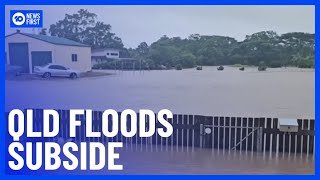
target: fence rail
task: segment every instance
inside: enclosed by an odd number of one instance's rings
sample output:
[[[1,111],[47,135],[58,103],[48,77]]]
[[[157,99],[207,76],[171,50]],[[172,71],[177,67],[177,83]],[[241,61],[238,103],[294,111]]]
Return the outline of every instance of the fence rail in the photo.
[[[172,119],[167,119],[172,125],[174,129],[173,133],[169,138],[164,138],[155,133],[152,137],[144,138],[139,137],[139,126],[137,135],[129,138],[122,136],[121,133],[111,139],[104,136],[97,138],[89,138],[85,137],[85,133],[86,127],[84,122],[77,130],[77,134],[75,141],[121,142],[128,146],[139,148],[138,145],[150,145],[155,148],[164,148],[167,150],[172,150],[179,147],[183,148],[192,149],[196,147],[227,150],[231,151],[233,150],[269,153],[274,153],[278,154],[281,153],[305,154],[314,156],[315,148],[315,125],[313,119],[298,119],[298,132],[294,133],[285,133],[278,130],[278,118],[226,117],[209,116],[191,115],[174,115]],[[60,129],[59,136],[65,139],[69,139],[69,110],[58,110],[60,117]],[[43,109],[33,109],[34,125],[36,131],[42,130],[43,121],[42,117]],[[93,111],[93,131],[101,131],[102,111]],[[85,121],[85,116],[79,116],[80,121]],[[162,127],[160,123],[156,122],[156,127]],[[46,141],[53,141],[56,139],[50,138]],[[130,121],[129,116],[127,121]]]

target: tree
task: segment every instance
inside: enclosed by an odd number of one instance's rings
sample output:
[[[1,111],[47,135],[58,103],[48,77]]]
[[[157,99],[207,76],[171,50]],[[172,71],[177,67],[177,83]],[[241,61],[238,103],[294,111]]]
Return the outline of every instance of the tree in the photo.
[[[111,32],[111,25],[98,21],[96,21],[97,15],[81,8],[77,13],[73,14],[66,14],[64,19],[60,20],[56,23],[51,25],[49,29],[49,33],[53,36],[63,37],[72,40],[82,43],[91,45],[93,49],[94,48],[119,48],[119,49],[123,48],[123,44],[121,39]]]
[[[123,44],[121,39],[119,37],[115,36],[115,34],[110,32],[111,30],[111,25],[102,23],[104,22],[97,22],[94,27],[88,27],[84,33],[86,36],[85,35],[82,42],[85,44],[89,44],[93,47],[91,48],[112,48],[121,49],[123,48]]]
[[[302,67],[314,67],[314,38],[314,34],[302,33],[287,33],[279,36],[275,31],[261,31],[251,35],[247,35],[245,40],[239,42],[233,38],[225,36],[205,36],[197,34],[192,34],[187,38],[183,39],[179,37],[169,37],[165,35],[149,46],[144,42],[140,43],[136,49],[130,49],[129,54],[133,57],[143,59],[147,62],[155,67],[163,65],[174,67],[178,64],[185,68],[192,67],[196,65],[229,65],[234,64],[253,65],[262,67],[265,69],[268,67],[295,66]]]
[[[182,64],[180,65],[184,68],[190,68],[195,66],[196,62],[196,57],[192,54],[188,52],[181,52],[177,58],[177,64]]]
[[[259,61],[264,61],[266,65],[275,64],[275,62],[278,62],[282,64],[284,62],[280,62],[283,60],[282,55],[282,47],[279,43],[279,36],[273,31],[263,31],[261,32],[255,33],[251,35],[247,35],[245,40],[239,43],[237,47],[233,49],[232,53],[231,53],[233,57],[237,57],[238,58],[242,56],[244,61],[245,60],[251,65],[259,65]]]
[[[47,29],[46,28],[42,28],[40,32],[38,33],[41,35],[47,35]]]
[[[308,57],[314,56],[314,34],[295,32],[291,33],[287,33],[280,36],[281,43],[283,44],[283,52],[285,55],[286,61],[287,61],[289,65],[297,65],[298,61],[303,60],[301,61],[308,59],[307,57]]]
[[[198,34],[192,34],[187,38],[190,40],[198,40],[202,37]]]
[[[143,42],[139,44],[136,50],[137,50],[137,51],[139,55],[139,56],[146,57],[146,55],[147,55],[149,51],[149,47],[147,43],[145,42]]]

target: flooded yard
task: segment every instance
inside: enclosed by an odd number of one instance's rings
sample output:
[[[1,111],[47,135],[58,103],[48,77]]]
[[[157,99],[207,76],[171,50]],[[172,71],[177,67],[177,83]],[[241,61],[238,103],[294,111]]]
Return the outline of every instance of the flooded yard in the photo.
[[[217,71],[215,67],[204,67],[202,71],[198,71],[194,69],[153,71],[107,71],[113,75],[88,78],[82,78],[75,80],[58,78],[47,80],[43,79],[24,81],[18,81],[6,80],[6,109],[31,107],[34,108],[55,108],[59,109],[82,108],[87,108],[97,110],[103,110],[112,108],[120,111],[127,108],[138,110],[142,108],[149,109],[156,111],[165,108],[170,110],[174,113],[222,116],[265,117],[306,118],[314,118],[314,91],[315,93],[314,80],[315,74],[313,70],[307,69],[289,68],[269,69],[264,72],[258,72],[256,68],[246,68],[245,71],[239,71],[238,68],[226,67],[224,71]]]
[[[150,109],[156,111],[165,108],[170,110],[175,114],[194,114],[213,116],[258,117],[314,118],[314,70],[291,68],[269,69],[264,72],[258,72],[256,68],[248,68],[244,71],[239,71],[238,68],[226,67],[224,71],[218,72],[215,67],[204,67],[201,72],[194,69],[188,69],[180,71],[173,70],[153,71],[102,71],[113,74],[107,76],[84,78],[73,80],[61,78],[27,80],[23,81],[6,80],[6,110],[17,108],[46,108],[67,109],[86,108],[96,110],[103,110],[111,108],[121,111],[128,108],[136,110],[143,109]],[[141,146],[131,147],[126,145],[121,152],[120,163],[124,165],[124,171],[119,172],[103,170],[95,172],[95,174],[314,174],[314,164],[313,155],[266,152],[260,153],[250,151],[226,150],[194,148],[178,146],[171,148],[159,146]],[[77,171],[77,174],[93,173],[84,171]]]

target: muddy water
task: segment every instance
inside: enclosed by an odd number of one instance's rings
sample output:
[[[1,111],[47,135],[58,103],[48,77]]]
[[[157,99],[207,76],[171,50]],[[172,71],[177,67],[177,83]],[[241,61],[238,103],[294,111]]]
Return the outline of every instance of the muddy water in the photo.
[[[239,71],[238,68],[227,67],[221,72],[216,70],[216,67],[204,67],[202,71],[198,71],[194,69],[185,69],[181,71],[171,70],[165,71],[144,71],[140,72],[136,71],[107,71],[115,74],[108,76],[89,78],[81,78],[76,80],[72,80],[64,78],[53,78],[49,80],[15,81],[6,81],[6,110],[17,108],[51,108],[58,109],[85,108],[97,110],[103,110],[110,108],[120,111],[128,108],[136,110],[143,109],[150,109],[156,112],[164,108],[169,109],[176,114],[194,114],[214,116],[264,117],[303,118],[314,118],[314,79],[315,75],[313,70],[293,68],[281,68],[269,69],[265,72],[258,72],[256,68],[248,68],[244,71]]]
[[[158,152],[147,150],[146,149],[133,152],[125,152],[121,153],[122,162],[124,163],[124,173],[127,174],[314,174],[314,162],[312,157],[301,156],[299,155],[295,156],[286,154],[276,157],[275,153],[270,157],[269,154],[264,154],[248,152],[215,150],[207,149],[199,149],[197,148],[193,150],[190,148],[188,152],[185,146],[183,151],[181,146],[178,151],[171,151],[170,148],[167,152],[164,146],[162,152],[158,148]]]
[[[18,108],[46,108],[65,109],[86,108],[96,110],[103,110],[111,108],[121,111],[128,108],[136,110],[143,109],[151,109],[157,111],[164,108],[169,109],[174,113],[189,114],[255,117],[314,118],[314,71],[293,68],[269,69],[265,72],[259,72],[254,68],[247,68],[243,73],[236,68],[226,67],[224,72],[218,72],[215,67],[204,67],[203,72],[192,69],[176,71],[114,72],[114,75],[94,78],[83,78],[75,80],[63,79],[24,81],[6,81],[6,110]],[[166,147],[154,148],[151,153],[151,147],[134,150],[130,148],[121,153],[120,163],[124,165],[124,171],[119,172],[99,171],[94,174],[314,174],[313,156],[286,154],[274,155],[233,151],[222,151],[206,149],[190,149],[179,147],[166,151]],[[92,173],[80,171],[76,173]]]
[[[76,171],[76,174],[94,174],[98,175],[115,174],[151,175],[160,174],[164,175],[177,174],[186,175],[205,174],[209,175],[230,174],[234,175],[245,174],[263,174],[314,174],[314,161],[312,156],[300,155],[296,155],[282,154],[277,156],[273,152],[270,157],[269,153],[264,154],[262,153],[233,151],[227,151],[195,148],[163,146],[143,146],[137,145],[132,147],[124,145],[124,148],[120,151],[115,151],[120,154],[120,159],[115,161],[116,164],[122,164],[124,169],[121,171],[108,171],[106,166],[104,170],[98,171]],[[60,171],[61,174],[74,174],[74,171]]]

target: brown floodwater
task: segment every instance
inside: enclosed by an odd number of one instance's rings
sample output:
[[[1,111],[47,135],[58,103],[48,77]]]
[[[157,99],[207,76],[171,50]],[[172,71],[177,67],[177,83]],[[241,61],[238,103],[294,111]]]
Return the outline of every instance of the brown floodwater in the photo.
[[[65,78],[53,78],[49,80],[42,79],[38,80],[22,81],[6,81],[6,110],[18,108],[52,108],[57,109],[86,108],[96,110],[104,110],[110,108],[120,111],[128,108],[133,110],[146,109],[150,109],[157,112],[161,109],[169,109],[175,114],[194,114],[212,116],[258,117],[297,118],[304,118],[309,119],[315,117],[314,105],[315,99],[314,93],[315,75],[314,70],[294,68],[270,68],[266,71],[262,72],[257,71],[257,68],[249,67],[244,71],[239,71],[238,68],[226,67],[224,71],[217,71],[215,67],[204,67],[202,71],[198,71],[194,69],[185,69],[181,71],[172,70],[154,71],[107,71],[115,74],[112,75],[92,78],[81,78],[76,80],[72,80]]]
[[[285,154],[278,155],[278,158],[274,153],[270,158],[269,154],[234,151],[229,151],[195,148],[195,149],[183,147],[174,148],[175,150],[171,151],[170,146],[167,150],[166,147],[158,148],[152,152],[150,147],[145,147],[141,150],[128,151],[121,153],[121,159],[119,162],[124,162],[124,171],[121,173],[128,174],[314,174],[314,163],[312,155],[309,157],[297,155],[297,156]]]
[[[136,110],[143,109],[150,109],[156,112],[164,108],[169,109],[174,113],[222,116],[308,118],[314,118],[314,70],[291,68],[281,68],[269,69],[265,72],[259,72],[254,68],[248,68],[243,72],[238,70],[238,68],[226,67],[223,72],[216,71],[216,67],[204,67],[203,71],[198,71],[194,69],[162,71],[125,72],[121,71],[111,71],[114,75],[92,78],[83,78],[75,80],[63,79],[20,81],[6,81],[6,110],[17,108],[46,108],[65,109],[86,108],[96,110],[104,110],[110,108],[120,111],[127,108]],[[109,171],[105,170],[94,172],[94,174],[314,174],[314,164],[313,155],[287,154],[263,153],[202,149],[182,147],[172,147],[138,146],[137,149],[129,147],[122,149],[118,163],[125,165],[123,171]],[[80,174],[93,173],[80,171]],[[65,173],[75,173],[73,172],[61,172]]]
[[[284,154],[280,153],[277,158],[275,153],[270,154],[268,153],[264,154],[262,153],[239,151],[228,151],[196,148],[176,146],[157,146],[153,145],[143,146],[138,145],[128,146],[124,144],[124,146],[120,151],[115,151],[120,154],[120,159],[116,160],[115,164],[123,164],[123,171],[111,171],[107,170],[107,160],[106,163],[105,170],[95,171],[76,171],[76,174],[115,175],[129,174],[136,175],[172,175],[176,174],[183,175],[247,175],[259,174],[262,175],[266,174],[271,175],[279,174],[286,175],[306,174],[311,175],[315,173],[313,156],[309,156],[298,154],[295,156],[292,154]],[[74,171],[58,171],[62,174],[74,174]]]

